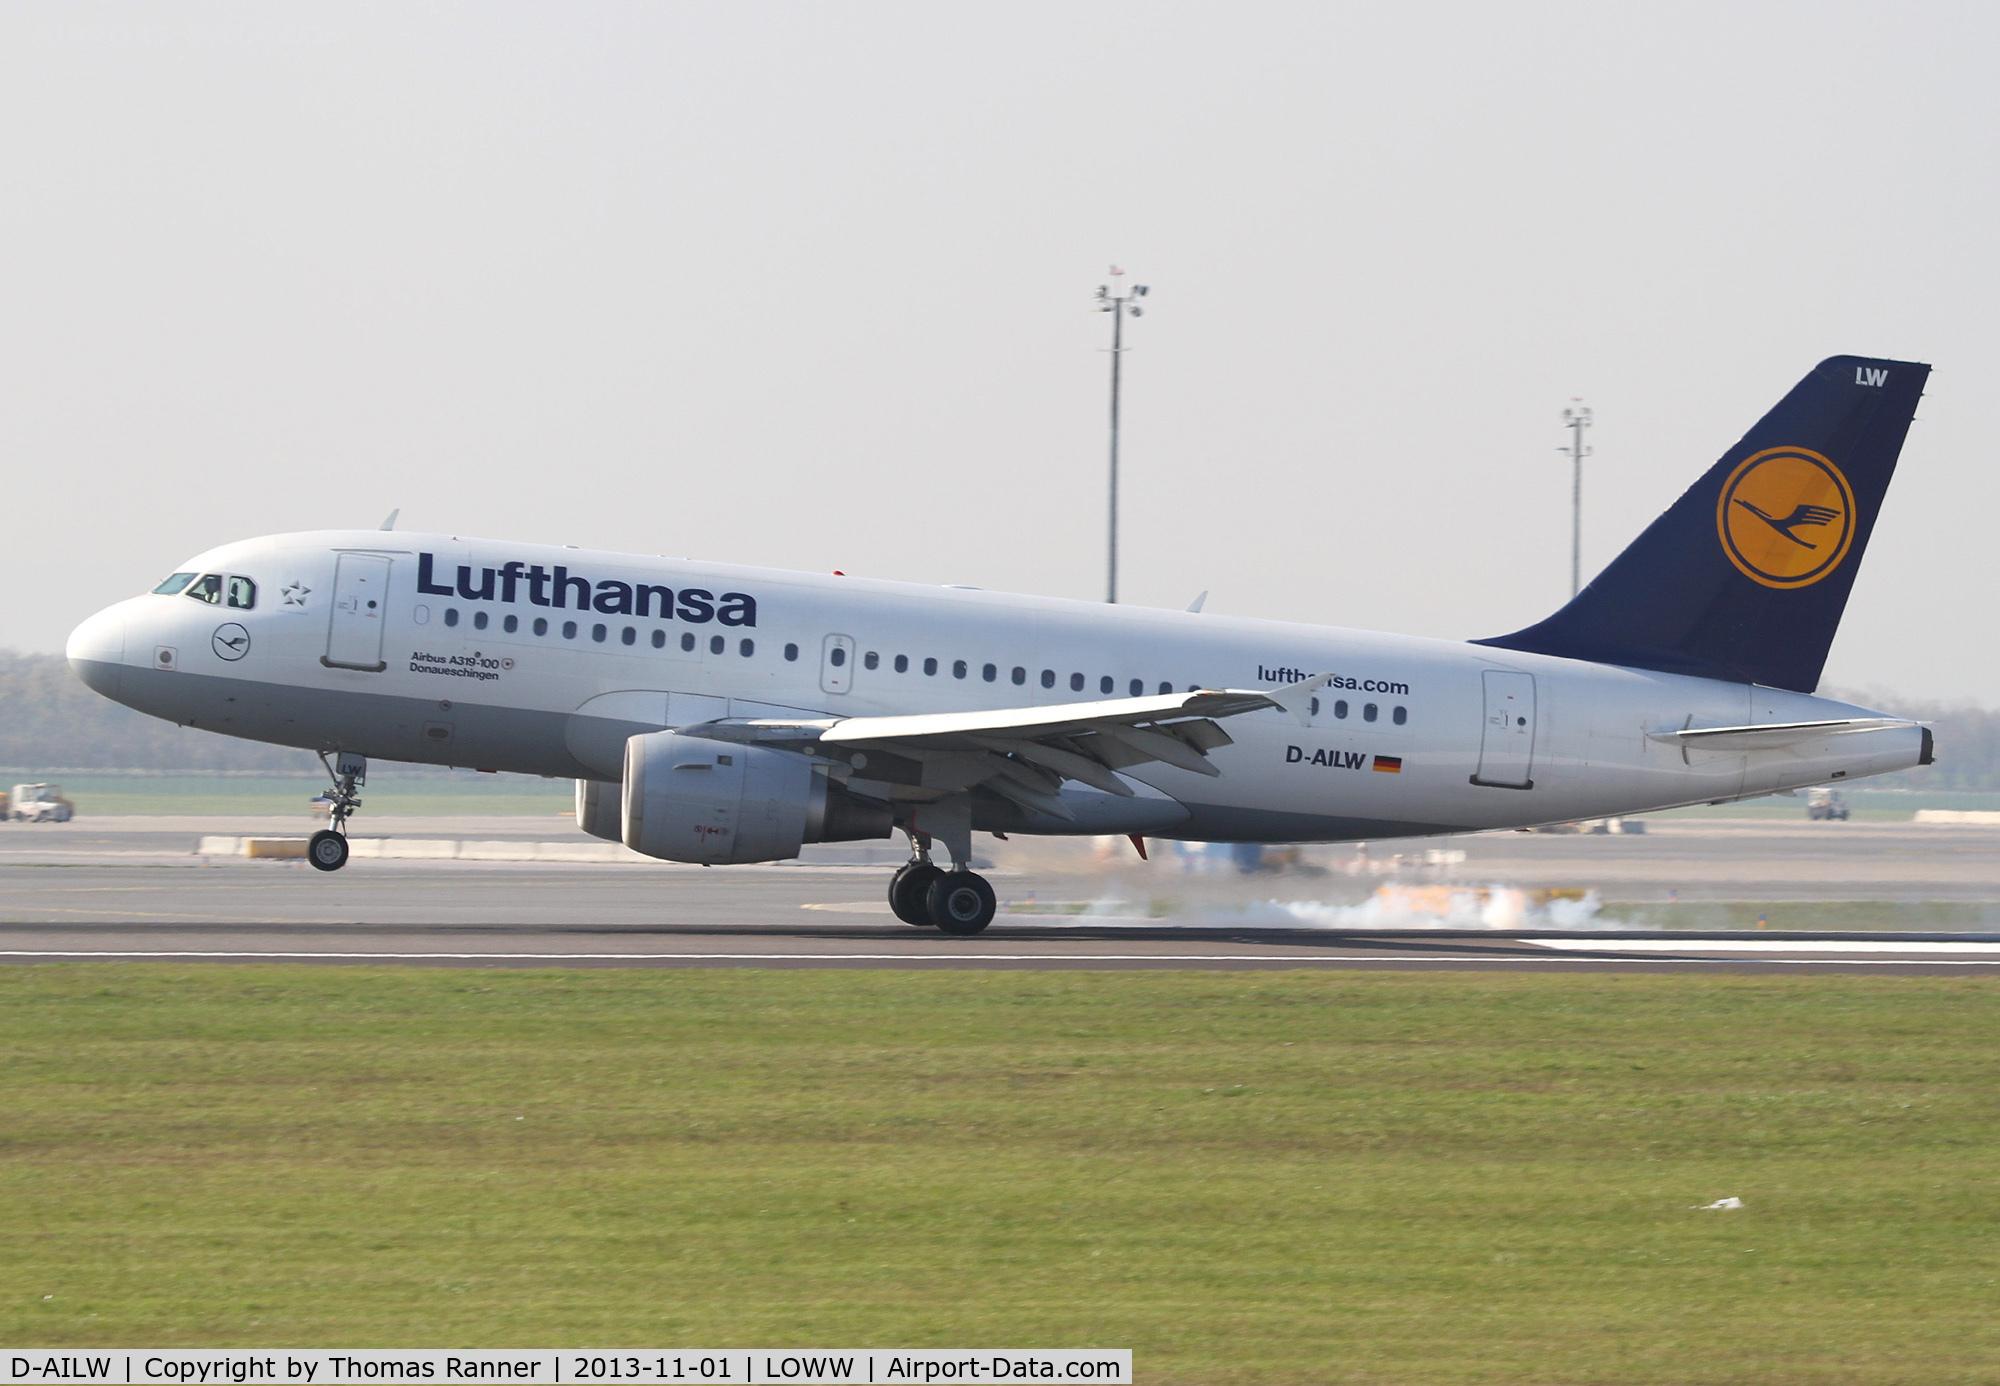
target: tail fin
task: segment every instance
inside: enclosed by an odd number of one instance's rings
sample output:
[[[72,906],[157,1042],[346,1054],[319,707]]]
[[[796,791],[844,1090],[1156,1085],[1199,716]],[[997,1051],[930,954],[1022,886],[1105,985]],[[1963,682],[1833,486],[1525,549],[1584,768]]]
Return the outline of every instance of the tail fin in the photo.
[[[1812,692],[1819,677],[1929,371],[1928,365],[1842,356],[1823,361],[1592,582],[1556,614],[1522,631],[1473,643],[1535,653]]]

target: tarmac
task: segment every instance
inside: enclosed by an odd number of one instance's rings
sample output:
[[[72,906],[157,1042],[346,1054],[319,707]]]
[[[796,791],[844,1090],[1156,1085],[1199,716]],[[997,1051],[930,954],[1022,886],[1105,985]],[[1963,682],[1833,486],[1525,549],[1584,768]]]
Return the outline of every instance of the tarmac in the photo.
[[[312,962],[455,966],[1255,969],[1892,972],[1941,976],[2000,969],[2000,827],[1883,822],[1810,823],[1801,820],[1655,819],[1644,835],[1499,833],[1305,850],[1290,871],[1240,875],[1218,857],[1185,857],[1163,842],[1143,864],[1124,841],[980,841],[1003,909],[987,933],[965,940],[900,924],[885,903],[884,843],[824,849],[821,864],[705,868],[665,863],[358,858],[340,873],[316,873],[302,862],[199,855],[202,837],[299,835],[316,825],[295,818],[125,817],[0,827],[0,961]],[[1632,928],[1630,907],[1733,901],[1841,905],[1841,919],[1864,928],[1759,930]],[[356,824],[356,833],[404,842],[588,842],[565,817],[389,818]],[[1385,909],[1382,888],[1527,902],[1525,912],[1494,929]],[[1963,932],[1888,927],[1923,903],[1951,905]],[[1606,915],[1571,901],[1537,904],[1541,891],[1588,892]]]

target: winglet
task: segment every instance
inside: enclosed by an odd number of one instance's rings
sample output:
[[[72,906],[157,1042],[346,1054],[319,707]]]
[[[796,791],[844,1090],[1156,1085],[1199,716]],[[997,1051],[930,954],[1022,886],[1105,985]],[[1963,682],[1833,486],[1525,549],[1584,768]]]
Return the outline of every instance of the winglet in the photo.
[[[391,511],[379,528],[384,532],[390,532],[394,530],[395,524],[400,514],[400,507]]]
[[[1312,696],[1336,676],[1332,673],[1324,673],[1264,691],[1273,703],[1296,718],[1302,726],[1309,724]]]

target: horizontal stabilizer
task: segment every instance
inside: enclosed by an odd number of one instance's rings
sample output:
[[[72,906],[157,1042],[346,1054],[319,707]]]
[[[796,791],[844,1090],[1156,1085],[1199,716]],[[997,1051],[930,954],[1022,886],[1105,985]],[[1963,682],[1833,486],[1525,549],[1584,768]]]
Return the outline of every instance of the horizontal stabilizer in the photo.
[[[1792,723],[1712,728],[1688,728],[1656,731],[1648,734],[1650,740],[1700,749],[1727,750],[1774,749],[1811,740],[1920,725],[1906,719],[1884,718],[1856,718]]]

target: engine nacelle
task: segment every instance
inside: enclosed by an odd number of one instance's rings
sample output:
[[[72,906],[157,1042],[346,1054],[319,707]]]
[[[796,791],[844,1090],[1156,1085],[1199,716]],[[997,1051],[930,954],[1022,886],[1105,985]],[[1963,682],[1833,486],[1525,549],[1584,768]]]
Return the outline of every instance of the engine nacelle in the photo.
[[[588,834],[614,842],[622,842],[622,800],[620,784],[605,781],[578,779],[575,783],[576,818],[578,827]]]
[[[627,741],[622,794],[622,841],[634,850],[661,859],[712,865],[774,861],[795,857],[804,843],[886,838],[894,828],[889,807],[859,798],[834,782],[805,755],[770,748],[716,741],[664,731],[634,736]]]

